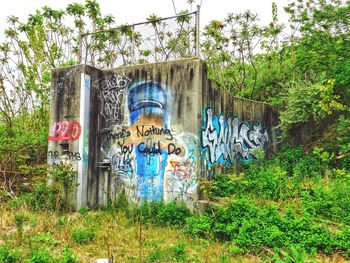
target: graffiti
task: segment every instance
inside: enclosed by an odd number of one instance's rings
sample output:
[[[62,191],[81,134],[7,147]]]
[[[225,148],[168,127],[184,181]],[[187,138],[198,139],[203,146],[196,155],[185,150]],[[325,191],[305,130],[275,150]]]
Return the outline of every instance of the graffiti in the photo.
[[[192,173],[193,167],[190,162],[182,162],[170,161],[170,163],[171,169],[169,170],[168,171],[182,175],[179,177],[186,179],[184,178],[189,178],[191,173]]]
[[[266,130],[260,123],[256,124],[253,124],[251,129],[246,123],[240,123],[238,117],[225,119],[224,115],[214,116],[211,107],[206,110],[205,124],[202,130],[201,135],[202,148],[208,151],[209,161],[212,164],[224,163],[233,164],[236,157],[241,155],[244,159],[248,159],[250,156],[254,156],[254,150],[258,149],[263,150],[268,140],[268,135]]]
[[[75,121],[70,122],[66,121],[61,121],[63,122],[55,122],[53,127],[54,127],[51,134],[48,138],[48,140],[52,141],[65,140],[77,140],[80,136],[82,130],[79,122]]]
[[[139,123],[151,123],[146,130],[144,125],[137,127],[137,135],[142,137],[145,136],[165,134],[168,138],[172,137],[168,127],[168,115],[167,111],[168,97],[165,89],[156,83],[146,82],[147,83],[136,84],[128,91],[128,104],[130,123],[132,125]],[[160,141],[152,142],[151,137],[144,142],[140,142],[135,153],[136,171],[136,183],[137,195],[142,201],[147,199],[153,201],[162,199],[164,186],[163,185],[165,168],[167,164],[168,156],[168,152],[161,147]]]
[[[121,76],[115,74],[111,75],[107,75],[103,80],[100,85],[102,90],[100,90],[101,94],[102,108],[101,113],[104,117],[106,121],[111,121],[109,120],[116,121],[121,118],[121,112],[123,101],[123,96],[126,92],[126,90],[131,80],[125,76]]]
[[[163,148],[160,141],[154,142],[153,143],[150,139],[146,141],[148,142],[141,142],[137,147],[138,152],[145,154],[160,154]],[[166,148],[167,148],[167,151],[168,155],[173,154],[179,155],[181,152],[181,148],[179,148],[173,143],[169,143]]]
[[[184,136],[171,130],[168,110],[169,98],[165,89],[157,83],[146,82],[136,84],[128,90],[124,97],[127,101],[123,106],[121,101],[116,101],[117,107],[126,107],[129,112],[128,116],[113,118],[118,124],[104,130],[101,134],[101,150],[111,161],[114,187],[120,190],[122,186],[133,201],[140,202],[145,200],[154,201],[163,199],[170,200],[181,198],[185,200],[192,200],[196,190],[196,162],[194,152],[193,140],[183,140],[183,137],[193,138],[189,136]],[[129,119],[129,124],[120,124],[121,119]],[[119,85],[127,87],[129,83],[125,82]]]
[[[71,152],[69,151],[65,153],[60,153],[57,151],[49,151],[48,154],[48,158],[52,160],[54,160],[61,159],[62,155],[67,155],[69,160],[74,160],[79,161],[81,160],[81,156],[79,152]]]
[[[171,129],[166,129],[153,126],[155,125],[150,125],[145,131],[145,125],[141,125],[143,126],[136,126],[137,130],[137,135],[141,137],[145,137],[153,135],[164,135],[168,136],[165,138],[168,140],[172,140],[173,138],[173,136],[170,130]]]
[[[122,153],[119,152],[112,155],[111,160],[111,164],[113,171],[119,174],[121,173],[124,175],[129,176],[133,174],[133,169],[132,164],[133,158],[131,154],[129,152],[128,154]]]
[[[131,132],[123,129],[120,131],[116,132],[110,131],[105,133],[106,140],[108,141],[113,140],[111,141],[115,142],[121,139],[124,139],[131,136]]]
[[[185,152],[184,156],[180,157],[175,155],[169,159],[169,163],[167,167],[166,174],[166,200],[184,200],[190,203],[193,201],[193,198],[197,191],[197,164],[196,151],[197,137],[189,133],[182,133],[177,136],[177,140],[184,146]]]

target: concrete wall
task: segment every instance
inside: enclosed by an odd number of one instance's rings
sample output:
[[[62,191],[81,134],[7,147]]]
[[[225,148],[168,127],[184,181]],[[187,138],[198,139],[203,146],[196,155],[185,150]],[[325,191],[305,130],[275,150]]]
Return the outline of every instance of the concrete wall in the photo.
[[[244,161],[248,161],[260,154],[265,154],[265,157],[269,157],[278,148],[277,139],[279,132],[278,126],[279,122],[279,115],[282,108],[277,107],[264,103],[232,96],[226,91],[218,87],[211,81],[207,77],[207,71],[204,64],[201,64],[202,82],[199,87],[201,96],[199,98],[201,102],[198,103],[202,118],[200,130],[201,148],[201,167],[200,176],[207,178],[211,178],[215,173],[219,173],[226,168],[236,165],[238,160]]]
[[[87,204],[92,207],[106,204],[108,199],[114,200],[123,189],[133,202],[148,200],[184,200],[190,208],[198,201],[198,177],[211,178],[213,174],[236,163],[238,159],[250,160],[260,150],[270,154],[276,147],[275,128],[278,123],[278,109],[266,104],[236,98],[216,87],[207,79],[206,70],[203,63],[197,59],[188,59],[169,62],[132,66],[103,71],[87,66],[79,66],[54,70],[52,81],[52,96],[49,144],[49,164],[70,163],[77,173],[78,188],[73,202],[78,208]]]

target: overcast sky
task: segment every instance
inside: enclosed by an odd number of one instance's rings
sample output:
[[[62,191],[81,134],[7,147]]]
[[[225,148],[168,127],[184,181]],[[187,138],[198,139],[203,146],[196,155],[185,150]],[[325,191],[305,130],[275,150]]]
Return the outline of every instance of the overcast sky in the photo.
[[[154,13],[158,16],[163,17],[171,16],[175,15],[173,1],[174,1],[177,12],[185,9],[189,9],[189,5],[187,4],[187,0],[151,0],[98,0],[103,15],[112,14],[116,19],[117,24],[132,23],[145,21],[150,14]],[[271,21],[271,8],[273,0],[197,0],[193,7],[194,12],[196,4],[202,3],[201,8],[201,27],[213,19],[220,20],[224,19],[228,13],[237,13],[249,9],[255,13],[259,14],[261,23],[265,24]],[[30,13],[34,13],[36,9],[38,9],[46,5],[56,9],[64,9],[68,4],[73,2],[84,3],[84,0],[58,0],[54,1],[50,0],[10,0],[2,3],[0,10],[0,41],[3,37],[3,32],[6,27],[6,21],[8,16],[13,15],[18,17],[24,21]],[[285,22],[287,19],[283,11],[283,7],[287,5],[288,0],[275,0],[278,6],[281,21]]]

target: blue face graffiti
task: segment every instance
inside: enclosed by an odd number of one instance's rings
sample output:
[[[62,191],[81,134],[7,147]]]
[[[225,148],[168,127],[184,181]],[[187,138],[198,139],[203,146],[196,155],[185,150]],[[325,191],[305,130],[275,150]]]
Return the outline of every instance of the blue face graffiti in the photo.
[[[247,160],[252,156],[254,156],[254,150],[264,150],[266,145],[269,141],[268,134],[266,130],[261,123],[256,123],[248,126],[248,123],[241,123],[237,117],[226,119],[223,115],[213,116],[213,111],[210,107],[205,110],[204,125],[201,132],[201,137],[202,151],[211,165],[232,165],[237,157],[241,157]]]
[[[163,196],[163,190],[164,172],[167,165],[168,154],[166,150],[162,149],[159,141],[157,142],[153,141],[149,136],[151,134],[159,134],[163,133],[171,136],[170,130],[168,129],[167,106],[167,100],[168,100],[166,92],[159,84],[146,82],[136,85],[128,91],[128,103],[130,123],[132,125],[139,121],[145,123],[156,123],[158,127],[152,126],[145,130],[143,124],[141,130],[137,127],[138,136],[147,137],[146,141],[139,144],[136,150],[136,174],[137,194],[142,201],[146,199],[152,201],[161,200]]]
[[[174,200],[183,200],[187,202],[193,201],[197,192],[197,152],[198,138],[192,134],[179,132],[176,125],[171,127],[170,122],[171,96],[168,92],[166,87],[154,82],[145,82],[133,83],[130,89],[123,78],[114,75],[99,83],[109,84],[117,92],[125,91],[121,97],[121,101],[116,100],[117,106],[126,115],[122,118],[114,117],[113,126],[105,128],[101,135],[101,150],[105,157],[110,159],[113,176],[114,186],[117,192],[124,188],[126,193],[131,200],[137,203],[145,201]],[[112,79],[120,82],[111,81]]]

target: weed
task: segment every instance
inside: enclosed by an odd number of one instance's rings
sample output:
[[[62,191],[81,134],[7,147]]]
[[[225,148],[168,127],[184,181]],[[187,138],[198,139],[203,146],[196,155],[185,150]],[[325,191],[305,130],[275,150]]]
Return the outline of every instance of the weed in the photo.
[[[81,245],[84,244],[86,244],[92,242],[95,238],[95,231],[93,228],[85,229],[73,228],[71,234],[72,239],[77,243]]]
[[[0,246],[0,262],[7,263],[15,263],[20,262],[20,257],[19,253],[13,250],[6,244]]]
[[[20,213],[15,215],[15,223],[17,231],[17,235],[18,237],[19,243],[22,243],[23,235],[23,229],[24,223],[26,219],[26,216],[24,214]]]
[[[291,247],[285,251],[277,249],[276,250],[274,255],[274,259],[276,263],[301,263],[305,262],[306,258],[307,258],[307,254],[306,250],[302,247],[296,245]]]
[[[32,263],[53,263],[55,262],[53,257],[52,256],[48,251],[41,247],[33,247],[31,250],[31,254],[29,262]]]
[[[74,263],[78,262],[76,256],[73,252],[71,248],[69,246],[65,246],[64,250],[61,256],[58,261],[62,263]]]
[[[87,206],[84,206],[80,208],[79,211],[78,211],[81,216],[83,216],[87,214],[90,210]]]

